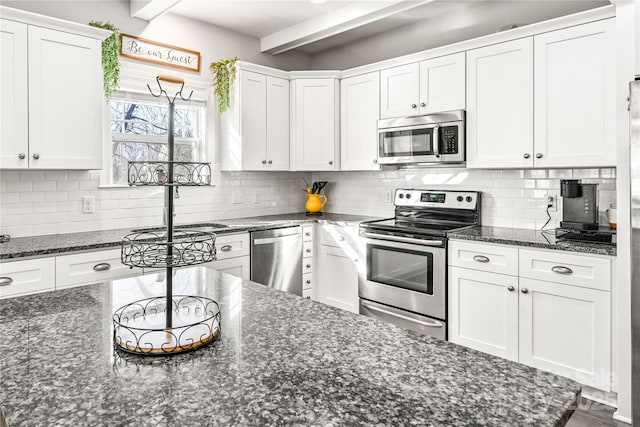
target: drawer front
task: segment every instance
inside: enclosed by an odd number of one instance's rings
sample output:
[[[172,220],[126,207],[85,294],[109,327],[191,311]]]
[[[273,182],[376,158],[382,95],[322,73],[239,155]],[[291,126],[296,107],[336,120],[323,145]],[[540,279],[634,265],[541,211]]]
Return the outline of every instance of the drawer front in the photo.
[[[237,277],[248,280],[250,279],[250,256],[245,256],[223,260],[217,260],[204,264],[206,267]]]
[[[46,291],[50,291],[55,289],[55,259],[53,257],[37,259],[0,263],[0,298],[22,295]]]
[[[473,243],[451,240],[449,242],[449,265],[501,274],[516,276],[518,275],[518,249],[506,246],[494,245],[483,243]]]
[[[328,224],[318,224],[318,239],[320,244],[329,246],[346,248],[344,247],[356,247],[358,239],[358,232],[359,230],[357,226],[351,226]]]
[[[307,290],[312,289],[313,285],[313,276],[311,273],[307,273],[302,275],[303,279],[303,290]]]
[[[584,287],[593,289],[611,291],[611,259],[590,256],[569,254],[557,251],[548,251],[520,250],[520,277],[535,279]]]
[[[308,225],[310,226],[303,226],[302,229],[303,242],[308,242],[313,241],[314,235],[314,229],[313,225]]]
[[[220,260],[242,256],[250,255],[250,241],[248,233],[241,233],[237,234],[225,234],[217,235],[216,240],[216,259]]]
[[[304,242],[303,245],[303,257],[306,258],[311,257],[313,254],[313,242]]]
[[[310,299],[312,299],[312,290],[310,289],[306,290],[303,290],[303,298]]]
[[[139,269],[133,269],[121,263],[121,253],[120,249],[112,249],[114,250],[101,251],[59,256],[55,258],[56,268],[56,288],[59,289],[67,287],[102,282],[124,277],[132,276],[140,273]]]
[[[306,274],[310,273],[313,271],[312,267],[313,267],[312,263],[313,264],[311,259],[304,259],[303,262],[303,275]]]

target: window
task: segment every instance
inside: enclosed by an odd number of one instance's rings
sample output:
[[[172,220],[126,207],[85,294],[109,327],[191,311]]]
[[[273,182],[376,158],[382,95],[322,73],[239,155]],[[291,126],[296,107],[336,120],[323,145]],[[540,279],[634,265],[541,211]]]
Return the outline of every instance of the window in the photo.
[[[146,94],[125,92],[119,92],[112,97],[111,102],[110,123],[111,133],[110,168],[111,184],[127,184],[127,175],[128,161],[162,161],[168,159],[168,105],[165,97],[156,98]],[[205,103],[201,101],[176,102],[174,128],[174,161],[206,161],[204,143]]]

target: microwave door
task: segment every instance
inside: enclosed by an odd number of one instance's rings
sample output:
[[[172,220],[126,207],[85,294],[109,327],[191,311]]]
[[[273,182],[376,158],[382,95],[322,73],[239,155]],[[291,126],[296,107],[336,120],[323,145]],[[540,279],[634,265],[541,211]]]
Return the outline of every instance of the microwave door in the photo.
[[[416,126],[382,129],[379,132],[379,147],[378,151],[379,163],[384,164],[395,164],[425,162],[434,162],[438,161],[438,138],[437,125],[431,126]]]

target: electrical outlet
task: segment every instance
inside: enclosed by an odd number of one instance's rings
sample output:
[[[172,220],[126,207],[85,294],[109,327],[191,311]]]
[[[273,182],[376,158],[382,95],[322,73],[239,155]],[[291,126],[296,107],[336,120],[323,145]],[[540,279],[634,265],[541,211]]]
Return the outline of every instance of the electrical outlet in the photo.
[[[387,190],[385,193],[385,202],[390,203],[392,202],[392,192],[391,190]]]
[[[95,197],[93,196],[83,196],[82,201],[82,212],[85,213],[95,213]]]
[[[240,204],[244,202],[244,200],[243,193],[240,191],[233,191],[231,195],[231,200],[232,204]]]
[[[558,200],[557,201],[557,196],[553,194],[549,194],[545,195],[545,210],[547,206],[550,208],[548,208],[550,212],[556,212],[558,208],[557,204]]]

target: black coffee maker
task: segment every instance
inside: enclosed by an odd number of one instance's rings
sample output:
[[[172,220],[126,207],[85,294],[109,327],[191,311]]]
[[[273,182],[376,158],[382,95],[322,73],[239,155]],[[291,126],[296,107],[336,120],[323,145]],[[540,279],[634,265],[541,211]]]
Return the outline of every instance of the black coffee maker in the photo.
[[[599,226],[598,195],[597,184],[582,184],[580,180],[561,180],[561,197],[563,197],[563,218],[560,224],[562,229],[577,230],[597,230]]]

